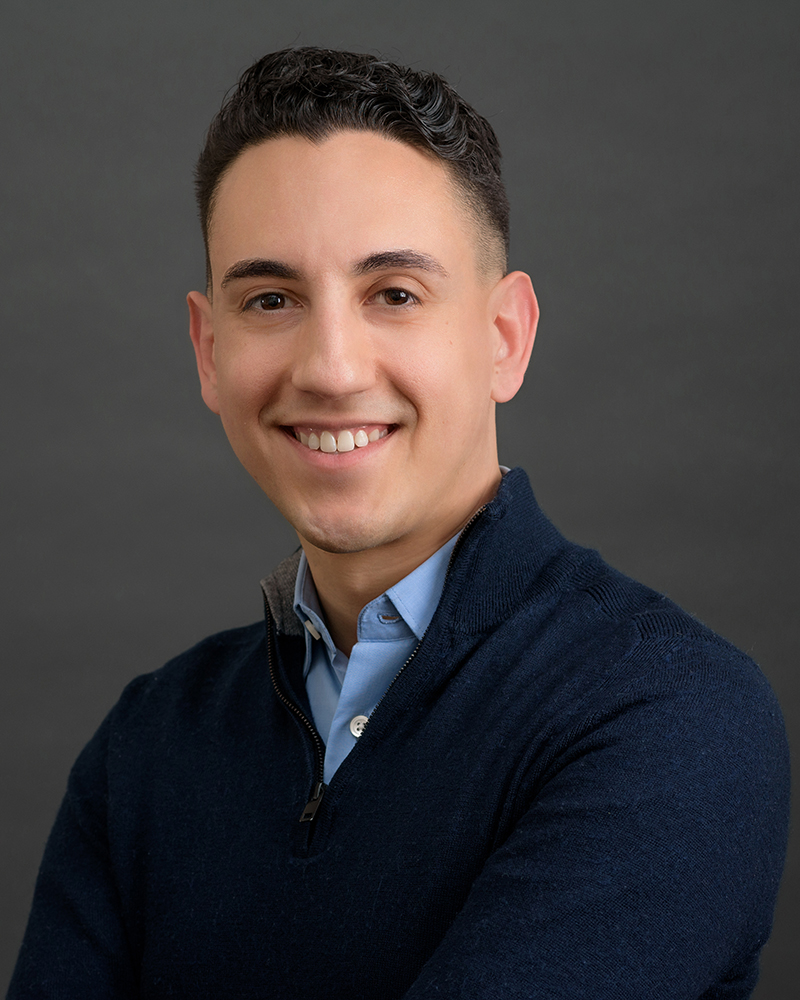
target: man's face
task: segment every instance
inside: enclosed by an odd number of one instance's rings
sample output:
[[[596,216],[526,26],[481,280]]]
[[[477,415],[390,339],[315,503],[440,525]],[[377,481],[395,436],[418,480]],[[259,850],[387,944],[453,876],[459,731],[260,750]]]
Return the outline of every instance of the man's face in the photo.
[[[222,177],[214,204],[209,245],[213,282],[211,298],[190,293],[192,325],[205,401],[222,419],[227,435],[241,462],[306,542],[331,552],[354,552],[384,546],[417,546],[424,557],[454,534],[499,482],[493,413],[498,392],[498,358],[505,350],[495,317],[500,276],[482,275],[476,252],[476,224],[467,213],[444,166],[416,149],[370,132],[342,132],[316,145],[296,136],[273,139],[244,151]]]

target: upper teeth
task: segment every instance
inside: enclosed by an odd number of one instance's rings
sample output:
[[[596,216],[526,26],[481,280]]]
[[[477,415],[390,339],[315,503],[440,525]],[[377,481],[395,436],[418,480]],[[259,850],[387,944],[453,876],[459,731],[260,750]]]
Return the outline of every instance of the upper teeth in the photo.
[[[386,436],[389,428],[383,428],[375,428],[368,432],[363,428],[340,430],[337,436],[327,430],[317,432],[312,430],[307,434],[302,431],[296,430],[294,435],[311,450],[320,450],[325,453],[348,452],[357,447],[362,448],[375,441]]]

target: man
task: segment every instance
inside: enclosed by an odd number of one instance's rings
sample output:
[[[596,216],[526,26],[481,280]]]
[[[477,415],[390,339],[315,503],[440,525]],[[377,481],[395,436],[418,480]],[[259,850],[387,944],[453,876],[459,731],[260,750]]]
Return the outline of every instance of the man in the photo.
[[[212,125],[196,173],[208,260],[207,291],[188,295],[192,335],[204,401],[220,416],[236,455],[297,531],[302,548],[263,582],[266,622],[209,638],[162,669],[133,681],[78,760],[46,853],[11,997],[348,997],[737,998],[750,996],[770,924],[786,839],[787,761],[780,711],[753,662],[665,599],[608,568],[596,554],[566,542],[538,509],[524,473],[499,467],[493,411],[521,386],[539,316],[529,277],[507,270],[508,215],[493,130],[440,79],[359,55],[300,48],[267,56],[248,71]]]

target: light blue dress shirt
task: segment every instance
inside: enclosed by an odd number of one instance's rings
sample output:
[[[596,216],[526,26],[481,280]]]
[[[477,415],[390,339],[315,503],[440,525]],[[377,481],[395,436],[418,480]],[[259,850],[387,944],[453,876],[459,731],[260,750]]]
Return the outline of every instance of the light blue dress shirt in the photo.
[[[427,630],[440,599],[451,554],[457,540],[457,534],[416,569],[362,609],[357,622],[357,639],[349,658],[336,648],[324,620],[311,573],[305,555],[301,554],[294,595],[294,611],[305,626],[306,648],[304,671],[307,692],[315,725],[326,745],[324,779],[327,784],[358,739],[350,725],[360,734],[357,717],[368,718]]]

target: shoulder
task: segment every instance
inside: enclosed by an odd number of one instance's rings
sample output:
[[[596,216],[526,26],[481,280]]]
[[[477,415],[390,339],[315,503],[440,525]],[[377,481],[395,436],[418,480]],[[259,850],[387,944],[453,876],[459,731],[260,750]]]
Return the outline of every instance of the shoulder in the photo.
[[[537,717],[546,714],[550,725],[563,735],[595,730],[600,720],[613,721],[616,734],[648,724],[654,728],[669,724],[674,734],[694,730],[711,743],[713,730],[730,745],[735,731],[748,744],[783,759],[786,750],[783,722],[776,698],[759,666],[747,655],[667,597],[612,567],[595,551],[557,537],[544,558],[525,552],[536,544],[534,539],[521,549],[517,531],[516,546],[493,571],[500,584],[484,583],[475,587],[513,592],[513,601],[501,620],[493,623],[490,642],[505,674],[514,674],[516,696],[536,699]],[[535,573],[519,572],[516,568],[539,558]]]
[[[591,787],[622,796],[634,788],[665,817],[690,808],[698,821],[718,829],[721,823],[739,823],[744,815],[767,828],[778,856],[784,847],[788,803],[789,755],[782,713],[768,681],[753,659],[668,598],[607,565],[596,552],[569,545],[543,573],[540,585],[549,578],[549,604],[543,610],[543,598],[529,602],[523,612],[529,626],[527,667],[536,728],[530,739],[537,781],[545,783],[560,775],[562,789],[591,775]]]
[[[575,583],[575,591],[587,602],[595,617],[594,629],[626,637],[620,660],[624,675],[649,677],[671,687],[703,680],[709,684],[723,683],[726,691],[750,689],[771,696],[769,685],[757,664],[745,653],[667,597],[610,567],[595,553],[588,553],[583,569]]]
[[[665,703],[678,696],[693,697],[713,711],[749,715],[755,706],[779,720],[780,716],[771,688],[756,664],[745,654],[665,596],[609,566],[597,552],[568,541],[549,520],[538,505],[523,470],[515,469],[505,475],[497,495],[461,545],[437,614],[449,634],[460,636],[459,648],[483,649],[503,673],[503,690],[547,702],[558,719],[568,720],[572,712],[587,715],[608,705],[657,700]]]
[[[780,707],[768,681],[756,661],[665,596],[637,582],[605,564],[596,553],[585,552],[570,586],[562,591],[562,614],[572,639],[561,648],[569,650],[558,692],[553,698],[553,726],[560,733],[565,722],[584,745],[613,745],[646,759],[648,754],[659,760],[659,771],[665,775],[679,761],[697,775],[704,769],[713,781],[740,779],[771,786],[771,793],[783,799],[788,778],[788,748]]]
[[[140,676],[133,680],[126,690],[134,691],[143,688],[161,686],[177,686],[182,688],[204,682],[209,676],[218,675],[234,669],[264,645],[264,621],[223,631],[210,635],[170,660],[160,669]]]
[[[259,623],[223,631],[207,637],[154,671],[140,675],[129,682],[104,722],[99,734],[105,729],[112,733],[174,724],[178,720],[225,710],[236,697],[246,697],[242,689],[248,687],[248,678],[254,674],[263,673],[266,656],[264,622]]]
[[[152,780],[152,775],[173,759],[186,758],[200,761],[211,741],[234,720],[241,720],[241,728],[246,728],[252,715],[262,708],[264,683],[268,680],[263,622],[211,635],[155,671],[138,676],[129,683],[77,759],[70,774],[68,796],[72,801],[97,802],[107,800],[112,788],[132,790],[138,780],[143,786]]]

